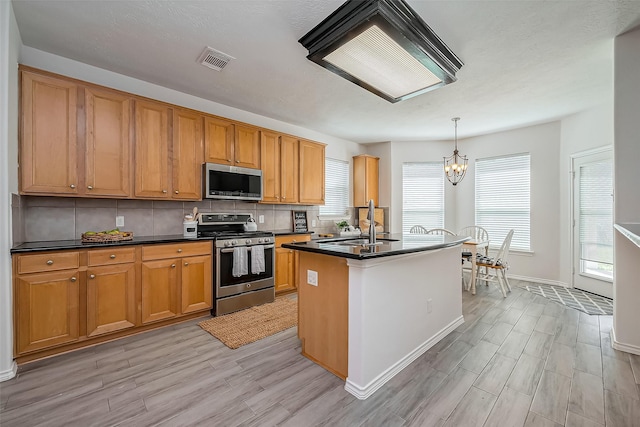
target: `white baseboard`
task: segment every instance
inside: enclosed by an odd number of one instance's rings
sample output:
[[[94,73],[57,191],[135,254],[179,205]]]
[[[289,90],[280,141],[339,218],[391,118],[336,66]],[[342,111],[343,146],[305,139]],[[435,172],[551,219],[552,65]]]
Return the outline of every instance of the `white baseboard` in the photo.
[[[526,281],[536,283],[552,285],[561,286],[569,288],[572,286],[564,282],[546,279],[523,276],[509,274],[506,276],[510,279]]]
[[[611,339],[613,348],[617,350],[637,355],[640,355],[640,346],[631,345],[627,344],[621,343],[616,339],[615,332],[614,328],[612,326],[611,333]]]
[[[347,378],[345,385],[345,390],[360,400],[366,399],[370,396],[387,382],[446,336],[459,326],[464,323],[464,317],[460,316],[444,328],[415,349],[386,370],[364,387],[358,385],[352,382]]]
[[[17,372],[17,365],[14,360],[11,364],[10,368],[4,371],[0,371],[0,382],[6,381],[11,379],[14,378]]]

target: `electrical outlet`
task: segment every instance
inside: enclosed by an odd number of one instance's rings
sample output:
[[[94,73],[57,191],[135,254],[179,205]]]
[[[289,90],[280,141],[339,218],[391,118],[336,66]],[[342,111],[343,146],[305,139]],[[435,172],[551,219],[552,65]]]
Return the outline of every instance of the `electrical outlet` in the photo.
[[[116,227],[124,227],[124,216],[116,216]]]
[[[427,302],[427,313],[432,313],[433,309],[433,303],[432,299],[428,299]]]
[[[264,224],[264,215],[259,215],[258,220],[258,222],[262,224],[263,222]]]
[[[316,220],[314,220],[316,219],[312,220],[312,225],[311,223],[312,227],[316,227]]]
[[[314,286],[318,286],[318,273],[315,271],[311,270],[307,270],[307,283],[310,285]]]

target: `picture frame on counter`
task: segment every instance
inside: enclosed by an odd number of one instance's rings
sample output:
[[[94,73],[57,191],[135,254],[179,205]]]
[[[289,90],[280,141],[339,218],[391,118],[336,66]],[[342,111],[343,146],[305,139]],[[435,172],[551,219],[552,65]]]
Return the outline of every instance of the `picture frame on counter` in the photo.
[[[307,215],[307,211],[292,211],[293,221],[293,232],[307,232],[308,230]]]

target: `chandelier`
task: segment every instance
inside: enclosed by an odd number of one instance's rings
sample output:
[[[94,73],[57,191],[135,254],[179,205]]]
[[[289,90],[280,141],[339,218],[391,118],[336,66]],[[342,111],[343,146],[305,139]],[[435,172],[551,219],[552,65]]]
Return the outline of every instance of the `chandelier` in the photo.
[[[457,122],[461,119],[458,117],[450,119],[454,122],[455,130],[455,148],[452,156],[447,157],[443,157],[444,161],[444,170],[447,178],[455,187],[465,176],[468,164],[467,156],[459,155],[457,147]]]

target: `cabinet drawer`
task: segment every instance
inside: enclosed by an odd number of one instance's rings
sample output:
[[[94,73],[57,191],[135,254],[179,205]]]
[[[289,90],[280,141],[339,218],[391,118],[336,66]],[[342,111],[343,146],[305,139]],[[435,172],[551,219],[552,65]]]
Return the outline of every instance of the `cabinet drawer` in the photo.
[[[290,235],[276,236],[275,241],[276,247],[280,247],[282,244],[295,242],[299,242],[310,241],[312,237],[308,234],[297,234],[295,235]]]
[[[148,260],[180,257],[198,255],[204,255],[211,254],[212,244],[210,240],[205,242],[158,245],[147,245],[142,247],[142,257],[144,261]]]
[[[79,252],[56,252],[33,255],[19,255],[17,264],[18,274],[61,270],[75,268],[79,268]]]
[[[135,250],[132,246],[131,248],[118,248],[99,250],[92,250],[88,252],[88,266],[110,265],[113,264],[130,263],[135,261]]]

